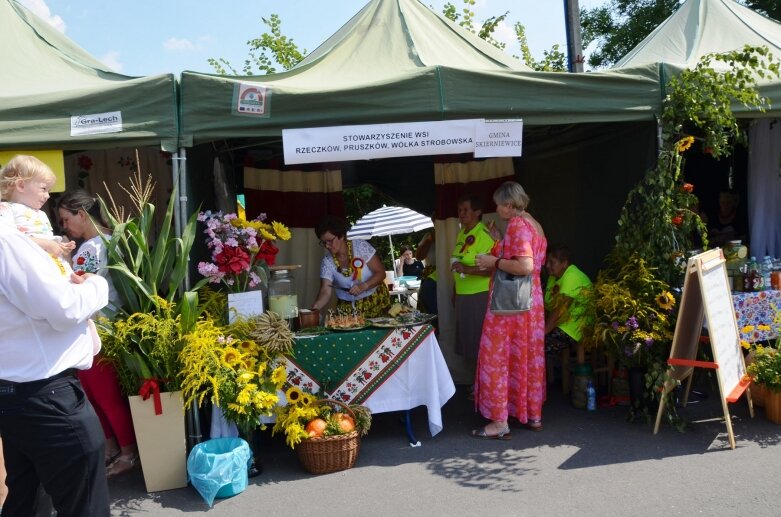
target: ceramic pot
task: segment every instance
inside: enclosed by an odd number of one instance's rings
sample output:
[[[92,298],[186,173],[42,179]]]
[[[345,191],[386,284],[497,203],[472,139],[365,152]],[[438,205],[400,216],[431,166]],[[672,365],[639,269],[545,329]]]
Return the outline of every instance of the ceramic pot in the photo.
[[[299,326],[300,329],[315,327],[320,325],[320,317],[319,310],[315,309],[300,309],[298,314]]]

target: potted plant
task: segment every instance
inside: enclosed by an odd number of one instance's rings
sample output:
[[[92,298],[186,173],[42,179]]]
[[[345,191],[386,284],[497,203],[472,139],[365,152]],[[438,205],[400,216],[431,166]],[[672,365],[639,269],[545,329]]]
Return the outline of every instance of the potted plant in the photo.
[[[747,325],[740,329],[742,337],[741,344],[745,349],[749,351],[746,359],[747,367],[747,373],[752,382],[751,389],[752,399],[755,405],[765,407],[766,416],[770,421],[781,424],[781,354],[778,349],[781,345],[781,337],[779,337],[773,344],[749,343],[745,338],[753,333],[756,328],[752,325]],[[771,331],[781,336],[781,307],[774,307],[775,315],[770,325],[756,325],[757,330],[764,331]]]
[[[111,237],[105,240],[112,281],[122,301],[121,310],[110,320],[100,319],[99,328],[105,358],[114,362],[123,388],[129,399],[147,490],[154,491],[186,486],[186,444],[182,400],[178,376],[182,337],[193,329],[197,316],[198,299],[196,292],[202,283],[183,293],[182,285],[187,273],[188,259],[195,235],[195,215],[185,224],[180,237],[173,235],[173,211],[177,196],[174,189],[160,226],[155,224],[155,207],[149,202],[154,186],[150,178],[142,180],[140,171],[136,171],[128,188],[122,187],[130,196],[136,212],[128,216],[111,200],[111,209],[100,199],[112,230]]]
[[[609,257],[610,267],[600,272],[596,281],[588,291],[589,302],[587,306],[591,323],[585,328],[584,343],[591,348],[601,346],[621,364],[629,368],[630,394],[633,411],[646,409],[646,400],[650,395],[649,387],[655,385],[659,374],[655,369],[655,365],[663,363],[669,355],[675,324],[675,314],[676,300],[667,284],[656,276],[645,260],[635,253],[625,257],[619,255],[615,249]]]

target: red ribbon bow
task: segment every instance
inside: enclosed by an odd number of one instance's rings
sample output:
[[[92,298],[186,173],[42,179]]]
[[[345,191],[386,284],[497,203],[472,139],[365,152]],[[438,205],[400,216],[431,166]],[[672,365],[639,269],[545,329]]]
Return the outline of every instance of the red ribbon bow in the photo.
[[[139,391],[139,396],[141,396],[143,400],[148,400],[150,396],[152,396],[154,405],[155,415],[162,415],[162,405],[160,395],[160,388],[158,382],[165,382],[164,379],[149,378],[142,381],[144,381]]]

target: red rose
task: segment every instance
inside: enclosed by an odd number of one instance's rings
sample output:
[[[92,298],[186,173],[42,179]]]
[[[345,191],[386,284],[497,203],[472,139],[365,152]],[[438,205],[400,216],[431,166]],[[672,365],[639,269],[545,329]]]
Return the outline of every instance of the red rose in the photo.
[[[82,265],[86,262],[84,258],[84,257],[79,256],[81,257],[78,257],[77,262],[76,260],[77,265]]]
[[[694,188],[693,184],[689,183],[684,183],[681,188],[684,192],[690,193],[693,192]]]
[[[672,217],[671,221],[675,226],[679,226],[683,223],[683,219],[681,216],[677,215],[673,217]]]
[[[269,241],[264,241],[261,245],[258,252],[257,257],[258,260],[263,259],[269,266],[273,266],[275,262],[276,255],[280,250]]]
[[[250,257],[248,253],[240,248],[234,247],[226,246],[221,253],[214,257],[217,266],[219,271],[228,274],[238,274],[248,270],[250,265],[249,263]]]
[[[77,276],[81,276],[85,275],[86,272],[82,270],[78,270],[80,271],[76,271],[75,273]]]

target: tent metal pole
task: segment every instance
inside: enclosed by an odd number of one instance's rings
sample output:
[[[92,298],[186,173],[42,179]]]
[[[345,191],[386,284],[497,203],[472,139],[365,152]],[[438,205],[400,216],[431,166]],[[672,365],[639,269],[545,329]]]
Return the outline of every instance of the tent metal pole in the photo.
[[[187,195],[186,152],[185,148],[180,148],[179,152],[173,155],[173,182],[175,190],[178,196],[178,201],[175,208],[175,229],[177,238],[181,238],[188,211],[187,204]],[[202,441],[202,437],[199,408],[197,402],[193,401],[190,406],[186,411],[186,421],[188,433],[187,440],[187,451],[192,450],[193,447]],[[187,291],[190,287],[190,278],[188,269],[185,276],[182,288]]]
[[[180,148],[179,153],[179,188],[177,191],[179,196],[179,230],[178,237],[181,237],[181,233],[189,216],[188,197],[188,185],[189,187],[187,172],[187,156],[185,148]],[[184,288],[189,290],[191,283],[189,267],[185,273],[184,282]]]
[[[392,240],[392,236],[388,234],[389,240],[391,260],[391,267],[394,272],[394,279],[396,278],[395,261],[395,257]],[[399,275],[397,276],[401,276],[403,275]]]

